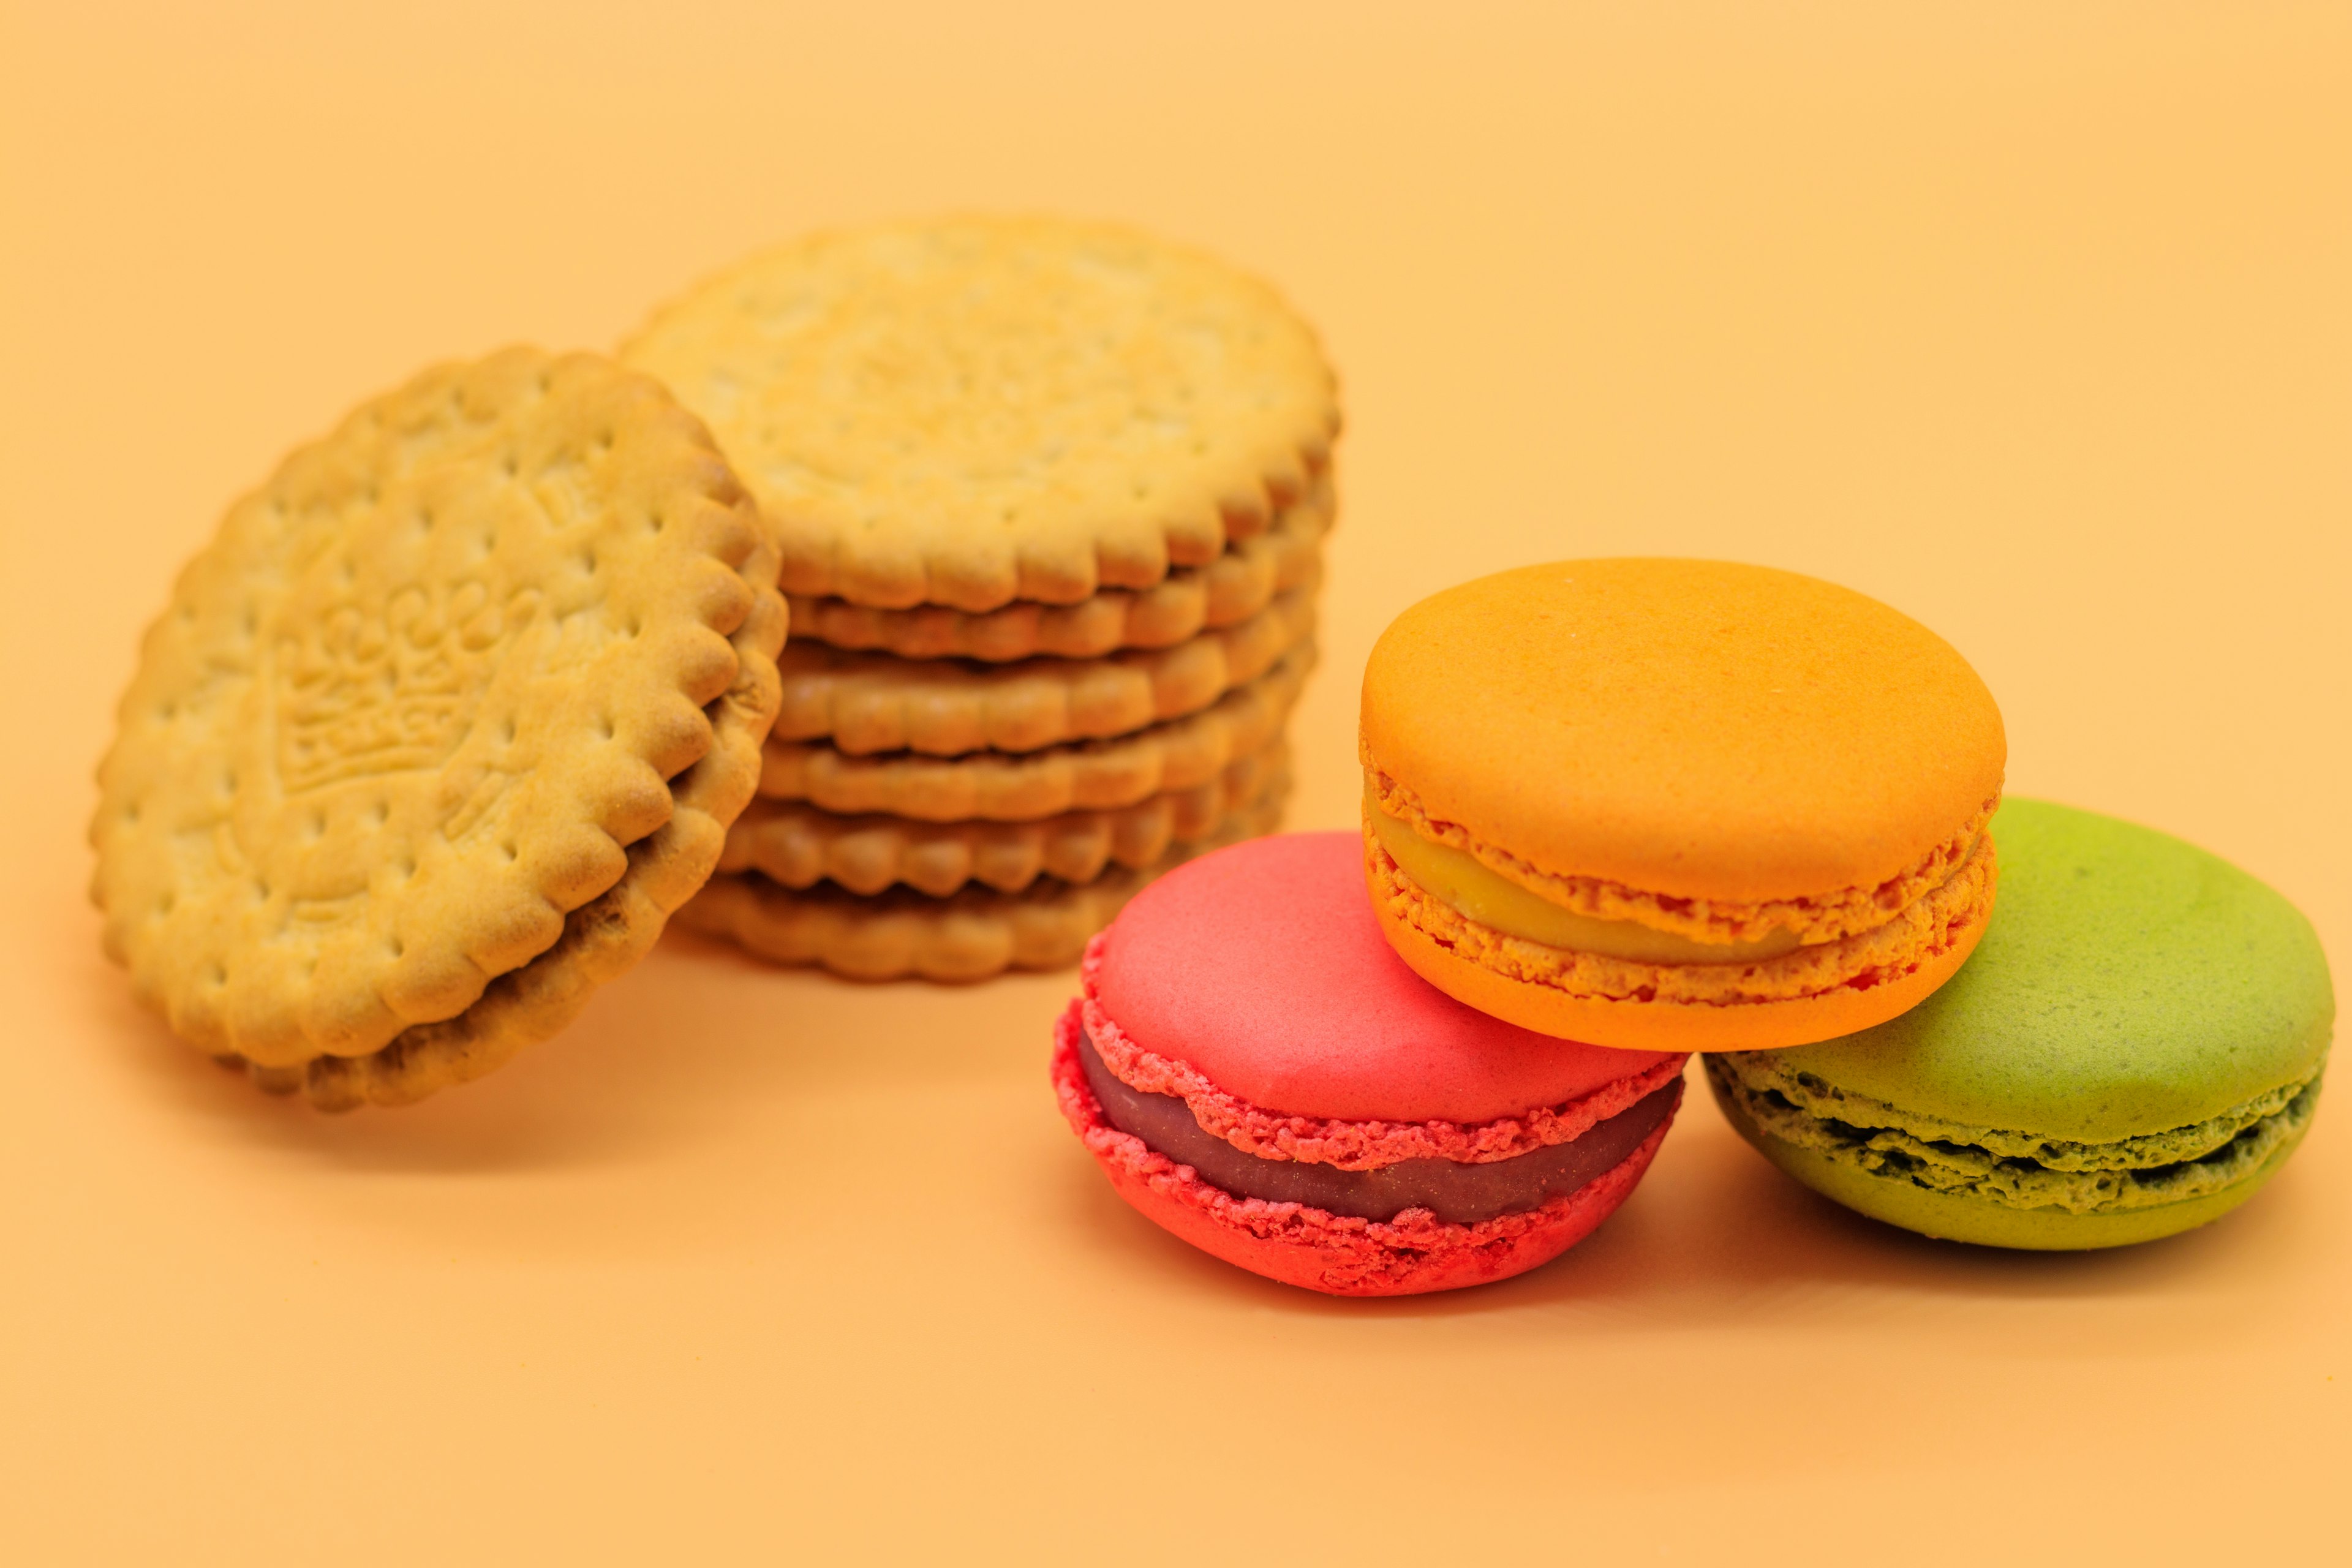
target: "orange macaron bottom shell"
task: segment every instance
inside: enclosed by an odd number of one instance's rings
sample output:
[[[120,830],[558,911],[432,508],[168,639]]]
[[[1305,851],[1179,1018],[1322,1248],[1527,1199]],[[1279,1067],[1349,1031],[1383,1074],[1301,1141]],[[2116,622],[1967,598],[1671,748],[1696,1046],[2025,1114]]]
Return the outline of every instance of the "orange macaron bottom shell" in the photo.
[[[1365,874],[1376,919],[1388,942],[1414,973],[1455,1000],[1497,1018],[1542,1034],[1612,1048],[1685,1052],[1784,1048],[1833,1038],[1885,1022],[1916,1005],[1960,969],[1983,934],[1998,887],[1992,844],[1987,835],[1971,867],[1907,911],[1914,928],[1885,961],[1839,975],[1832,984],[1790,994],[1744,994],[1734,983],[1723,999],[1677,1000],[1660,996],[1655,987],[1633,985],[1622,995],[1571,987],[1573,956],[1479,926],[1416,886],[1372,837],[1365,843]],[[1740,966],[1692,966],[1737,972]]]
[[[1306,1205],[1236,1196],[1109,1123],[1084,1072],[1079,1049],[1085,1032],[1083,1003],[1075,1000],[1057,1022],[1051,1074],[1063,1115],[1123,1199],[1139,1213],[1181,1239],[1228,1263],[1282,1283],[1332,1295],[1364,1298],[1417,1294],[1496,1282],[1548,1263],[1589,1236],[1619,1207],[1637,1186],[1673,1123],[1673,1110],[1620,1162],[1575,1190],[1536,1207],[1467,1225],[1444,1223],[1425,1209],[1408,1209],[1385,1221],[1347,1216]],[[1681,1082],[1675,1079],[1674,1105],[1679,1108]]]

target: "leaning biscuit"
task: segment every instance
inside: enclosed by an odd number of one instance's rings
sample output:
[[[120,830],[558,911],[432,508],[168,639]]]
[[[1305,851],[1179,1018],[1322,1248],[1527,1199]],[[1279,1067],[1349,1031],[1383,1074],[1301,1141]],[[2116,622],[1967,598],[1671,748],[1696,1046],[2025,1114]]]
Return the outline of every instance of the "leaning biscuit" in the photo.
[[[658,312],[621,352],[625,362],[662,378],[709,424],[782,534],[785,590],[892,610],[927,604],[985,613],[1019,599],[1072,605],[1104,588],[1150,589],[1176,567],[1205,565],[1307,491],[1327,463],[1339,422],[1333,380],[1313,335],[1270,288],[1202,255],[1118,226],[1048,218],[964,216],[818,235],[742,261]]]
[[[802,642],[785,652],[781,666],[784,695],[774,732],[780,741],[825,741],[848,756],[902,751],[948,758],[980,752],[1027,752],[1067,742],[1122,735],[1204,709],[1233,689],[1264,674],[1280,657],[1312,636],[1316,610],[1311,590],[1293,590],[1239,625],[1207,631],[1169,648],[1129,650],[1093,661],[1045,658],[981,668],[955,660],[912,661],[886,654],[852,653]]]
[[[1089,939],[1111,921],[1129,899],[1155,878],[1196,855],[1276,829],[1282,811],[1281,790],[1233,816],[1204,839],[1172,846],[1152,864],[1138,868],[1114,867],[1086,884],[1044,879],[1015,894],[973,886],[944,900],[901,889],[871,899],[824,887],[800,892],[778,887],[755,874],[717,877],[678,912],[682,926],[732,941],[760,957],[783,964],[816,964],[850,978],[878,981],[913,976],[951,982],[979,981],[1009,969],[1053,969],[1076,963]]]
[[[772,662],[785,628],[773,539],[703,427],[656,383],[600,358],[512,349],[474,364],[438,367],[361,408],[232,508],[216,539],[182,573],[171,607],[149,632],[100,778],[94,889],[110,954],[131,968],[134,989],[199,1049],[247,1063],[266,1088],[302,1088],[319,1104],[398,1103],[479,1073],[567,1021],[592,987],[634,961],[717,860],[727,826],[749,797],[779,691]]]
[[[904,753],[853,757],[827,745],[772,740],[766,748],[759,793],[772,799],[803,801],[839,814],[883,813],[932,822],[1032,820],[1074,810],[1127,806],[1157,794],[1206,782],[1234,759],[1261,749],[1278,733],[1315,660],[1312,642],[1296,647],[1262,677],[1234,689],[1201,712],[1116,738],[1051,747],[1026,753],[982,752],[950,759]]]
[[[966,658],[998,663],[1041,655],[1092,658],[1127,647],[1162,647],[1257,615],[1279,594],[1316,587],[1321,575],[1321,542],[1334,518],[1331,487],[1327,472],[1306,499],[1282,511],[1265,532],[1234,542],[1206,566],[1177,568],[1150,590],[1104,589],[1070,605],[1020,602],[979,614],[937,605],[887,611],[835,597],[794,595],[790,603],[795,638],[853,650],[878,650],[908,658]]]
[[[1006,892],[1019,891],[1044,876],[1075,883],[1092,881],[1112,865],[1139,869],[1156,861],[1175,843],[1204,838],[1232,814],[1258,801],[1288,779],[1286,746],[1278,739],[1264,750],[1240,758],[1206,783],[1154,795],[1131,805],[1111,810],[1081,810],[1035,821],[926,823],[883,816],[842,816],[798,803],[755,800],[729,831],[720,872],[756,871],[782,887],[803,890],[824,880],[860,894],[876,894],[899,883],[937,897],[949,896],[972,881]]]

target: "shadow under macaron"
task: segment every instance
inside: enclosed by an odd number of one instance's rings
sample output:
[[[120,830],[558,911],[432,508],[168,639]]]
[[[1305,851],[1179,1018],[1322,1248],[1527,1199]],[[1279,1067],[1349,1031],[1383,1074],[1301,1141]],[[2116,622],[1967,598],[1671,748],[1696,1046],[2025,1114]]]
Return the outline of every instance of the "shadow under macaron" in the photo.
[[[1658,1331],[1699,1332],[1742,1324],[1819,1324],[1843,1311],[1872,1319],[2006,1308],[2037,1301],[2119,1307],[2104,1348],[2120,1353],[2181,1331],[2255,1328],[2272,1309],[2257,1296],[2228,1289],[2236,1258],[2295,1244],[2280,1232],[2307,1228],[2312,1217],[2281,1174],[2273,1190],[2218,1225],[2137,1247],[2094,1252],[2030,1253],[1930,1239],[1854,1214],[1789,1180],[1738,1138],[1703,1091],[1691,1093],[1642,1186],[1591,1236],[1554,1261],[1508,1279],[1465,1289],[1377,1300],[1338,1299],[1271,1282],[1210,1258],[1135,1215],[1105,1186],[1085,1207],[1087,1226],[1129,1232],[1123,1241],[1097,1240],[1158,1271],[1170,1287],[1202,1290],[1253,1308],[1309,1317],[1442,1319],[1532,1312],[1638,1321]],[[1090,1162],[1072,1160],[1067,1181],[1079,1185],[1094,1175]]]

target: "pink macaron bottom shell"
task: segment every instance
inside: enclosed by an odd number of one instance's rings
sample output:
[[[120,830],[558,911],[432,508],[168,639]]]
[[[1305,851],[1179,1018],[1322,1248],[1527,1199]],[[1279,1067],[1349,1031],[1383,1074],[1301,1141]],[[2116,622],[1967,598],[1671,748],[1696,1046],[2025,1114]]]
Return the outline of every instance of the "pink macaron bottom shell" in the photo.
[[[1640,1181],[1673,1123],[1673,1110],[1626,1158],[1578,1189],[1535,1208],[1465,1226],[1442,1222],[1424,1209],[1407,1209],[1387,1222],[1344,1216],[1308,1205],[1239,1197],[1200,1179],[1192,1166],[1179,1164],[1108,1123],[1084,1074],[1076,1047],[1085,1031],[1083,1005],[1076,999],[1057,1021],[1052,1075],[1062,1112],[1123,1198],[1148,1219],[1205,1252],[1268,1279],[1328,1294],[1361,1298],[1416,1294],[1498,1281],[1543,1265],[1587,1237],[1623,1203]]]

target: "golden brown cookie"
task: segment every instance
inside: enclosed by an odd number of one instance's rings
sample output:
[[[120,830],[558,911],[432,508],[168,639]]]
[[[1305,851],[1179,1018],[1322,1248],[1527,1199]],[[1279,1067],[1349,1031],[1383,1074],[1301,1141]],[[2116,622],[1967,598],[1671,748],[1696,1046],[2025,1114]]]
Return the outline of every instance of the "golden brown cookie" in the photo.
[[[481,998],[452,1020],[410,1026],[384,1047],[363,1058],[317,1058],[304,1069],[252,1069],[264,1087],[281,1087],[281,1070],[304,1070],[303,1089],[323,1110],[412,1103],[443,1087],[480,1077],[524,1047],[565,1027],[596,987],[625,972],[650,951],[670,916],[711,877],[729,826],[753,795],[761,749],[777,702],[774,655],[784,640],[786,615],[782,597],[765,586],[731,639],[739,653],[739,674],[728,692],[706,709],[713,728],[713,747],[698,763],[668,782],[676,810],[661,829],[628,847],[629,868],[611,889],[568,916],[556,946],[489,984]],[[743,569],[748,581],[771,581],[778,558],[772,541],[765,541]]]
[[[796,595],[791,601],[795,638],[853,650],[878,650],[908,658],[966,658],[998,663],[1041,655],[1093,658],[1126,647],[1162,647],[1255,616],[1282,592],[1317,587],[1321,574],[1321,542],[1335,515],[1328,473],[1301,501],[1283,510],[1265,532],[1234,542],[1207,566],[1177,568],[1157,585],[1146,590],[1104,589],[1073,605],[1017,602],[991,612],[972,613],[933,605],[890,611],[858,605],[836,597]]]
[[[933,822],[1034,820],[1077,809],[1115,808],[1205,782],[1235,759],[1264,748],[1279,731],[1316,658],[1312,642],[1291,648],[1269,671],[1199,712],[1117,738],[1055,746],[1024,753],[981,752],[950,759],[904,752],[856,758],[824,744],[771,740],[765,751],[760,794],[772,799],[805,801],[829,811],[849,815],[880,813]]]
[[[1018,891],[1043,876],[1074,883],[1091,881],[1112,864],[1133,868],[1153,864],[1174,843],[1204,838],[1232,814],[1259,800],[1288,777],[1286,745],[1279,739],[1265,750],[1238,759],[1208,782],[1113,810],[1079,811],[1031,822],[922,823],[891,816],[840,816],[800,803],[754,801],[730,830],[720,872],[756,871],[783,888],[808,889],[825,879],[856,893],[875,894],[898,883],[942,898],[974,881],[1007,892]]]
[[[1067,742],[1122,735],[1206,708],[1228,691],[1265,673],[1282,655],[1311,637],[1316,613],[1311,589],[1283,595],[1255,616],[1235,626],[1207,631],[1169,648],[1129,650],[1091,661],[1045,657],[1008,665],[979,666],[958,660],[915,661],[880,653],[853,653],[804,642],[786,650],[780,664],[784,694],[774,733],[782,742],[824,741],[849,756],[903,751],[949,758],[983,751],[1026,752]]]
[[[267,1088],[303,1088],[322,1105],[402,1101],[479,1072],[567,1020],[591,987],[635,959],[712,865],[750,790],[778,691],[772,661],[784,630],[773,540],[704,429],[655,383],[601,358],[513,349],[475,364],[438,367],[361,408],[232,508],[217,537],[182,574],[170,608],[150,631],[101,774],[94,888],[110,953],[131,968],[135,990],[199,1048],[247,1062]]]
[[[621,352],[626,362],[660,377],[707,420],[782,536],[785,590],[887,609],[929,604],[983,613],[1017,600],[1074,605],[1104,588],[1150,589],[1175,567],[1205,565],[1307,491],[1327,462],[1339,422],[1333,381],[1312,333],[1268,287],[1200,254],[1119,226],[1040,217],[967,216],[887,224],[814,236],[746,259],[659,311]]]
[[[1192,857],[1233,842],[1276,830],[1285,791],[1278,785],[1272,795],[1234,815],[1203,839],[1176,845],[1143,868],[1113,867],[1085,884],[1044,878],[1016,894],[971,886],[944,900],[901,888],[870,899],[825,886],[803,892],[782,888],[755,874],[718,876],[678,913],[682,926],[733,941],[759,957],[784,964],[817,964],[852,979],[884,980],[914,976],[954,983],[982,980],[1009,969],[1051,969],[1076,963],[1089,939],[1147,882]]]

